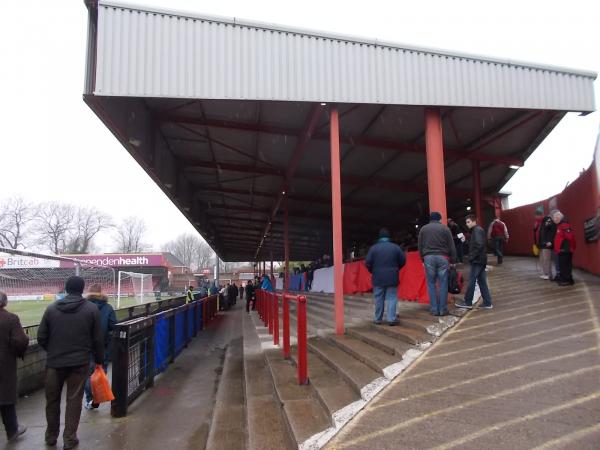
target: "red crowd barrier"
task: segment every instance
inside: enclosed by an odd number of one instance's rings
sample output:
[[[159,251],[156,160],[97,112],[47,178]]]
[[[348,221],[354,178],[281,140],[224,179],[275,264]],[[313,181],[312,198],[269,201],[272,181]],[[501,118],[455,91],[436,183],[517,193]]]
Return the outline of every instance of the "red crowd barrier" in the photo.
[[[306,297],[299,295],[281,294],[283,311],[283,357],[288,360],[291,356],[290,335],[289,312],[289,301],[296,301],[297,305],[297,337],[298,341],[297,354],[298,384],[303,385],[308,384],[307,339],[307,326]],[[279,346],[279,296],[275,293],[262,290],[257,290],[256,296],[257,300],[257,309],[259,316],[268,330],[269,334],[273,335],[273,344]]]

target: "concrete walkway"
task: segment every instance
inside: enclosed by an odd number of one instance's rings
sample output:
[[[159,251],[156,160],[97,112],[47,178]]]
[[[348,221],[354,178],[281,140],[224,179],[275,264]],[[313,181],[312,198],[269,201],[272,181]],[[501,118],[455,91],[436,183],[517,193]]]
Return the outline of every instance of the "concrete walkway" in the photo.
[[[154,387],[148,390],[130,406],[127,417],[119,419],[111,418],[109,404],[102,404],[98,410],[88,411],[83,409],[78,434],[80,441],[78,449],[111,450],[193,449],[204,448],[208,439],[215,402],[215,398],[227,349],[231,354],[232,346],[240,346],[236,351],[241,351],[242,339],[241,314],[243,302],[238,302],[231,311],[220,313],[205,331],[201,332],[180,355],[164,374],[156,378]],[[28,427],[27,433],[18,441],[11,445],[6,444],[4,432],[0,438],[0,448],[29,450],[49,448],[44,445],[45,418],[43,390],[19,401],[17,411],[20,423]],[[58,443],[62,449],[62,436]]]
[[[559,287],[554,283],[539,279],[535,262],[533,258],[506,258],[504,266],[494,267],[490,277],[494,304],[494,310],[473,310],[362,412],[328,445],[329,449],[519,449],[600,449],[600,278],[576,273],[577,284],[572,287]]]

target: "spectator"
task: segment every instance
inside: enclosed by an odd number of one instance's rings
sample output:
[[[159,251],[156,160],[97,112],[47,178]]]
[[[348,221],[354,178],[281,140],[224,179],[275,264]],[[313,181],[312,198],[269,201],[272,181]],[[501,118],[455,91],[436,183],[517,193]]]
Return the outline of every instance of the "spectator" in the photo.
[[[254,311],[255,309],[255,292],[252,280],[249,280],[247,283],[245,288],[246,292],[246,312],[249,313],[250,311],[250,306]]]
[[[240,286],[238,291],[240,300],[243,300],[245,288],[244,287],[243,282],[240,282]]]
[[[114,328],[117,321],[115,312],[112,306],[108,303],[108,299],[102,292],[100,284],[95,284],[91,286],[87,296],[87,300],[96,305],[100,313],[100,327],[103,338],[104,350],[104,359],[102,365],[104,371],[107,372],[108,364],[110,357],[110,349],[112,334]],[[98,403],[93,402],[93,399],[89,376],[86,381],[84,390],[86,400],[84,405],[86,409],[95,409],[99,407]],[[93,374],[95,367],[94,360],[90,359],[89,375]]]
[[[85,283],[81,277],[73,276],[66,281],[65,288],[68,295],[62,300],[56,301],[46,308],[38,329],[38,344],[47,351],[45,384],[47,428],[45,435],[45,444],[52,446],[56,445],[60,430],[60,407],[63,384],[67,384],[65,422],[63,437],[64,449],[71,449],[78,445],[77,431],[81,412],[85,381],[88,375],[90,353],[93,353],[96,364],[101,365],[104,361],[104,348],[100,322],[100,312],[96,306],[82,297]]]
[[[534,215],[533,236],[533,242],[532,249],[534,256],[539,256],[540,269],[541,273],[540,278],[549,279],[544,277],[544,275],[541,262],[542,262],[542,258],[540,250],[540,241],[541,229],[544,216],[543,212],[543,208],[544,207],[540,206],[536,208]]]
[[[194,301],[193,285],[192,287],[191,284],[188,288],[186,295],[186,304],[190,302]]]
[[[262,280],[260,288],[263,290],[270,292],[274,292],[274,289],[272,284],[271,281],[267,275],[268,274],[263,274]]]
[[[420,231],[418,238],[418,245],[420,256],[424,263],[427,284],[430,301],[430,313],[436,316],[443,316],[448,314],[447,304],[448,288],[448,274],[450,263],[454,263],[456,256],[456,251],[450,230],[440,222],[442,217],[440,213],[435,211],[430,213],[430,223],[424,226]],[[440,285],[436,288],[436,284]]]
[[[462,234],[459,225],[449,217],[448,222],[448,227],[450,230],[454,242],[457,258],[457,262],[463,263],[463,242],[461,238]]]
[[[554,244],[554,251],[558,256],[560,271],[558,277],[558,282],[559,286],[570,286],[574,284],[574,280],[572,276],[572,257],[576,247],[575,236],[571,226],[568,221],[561,212],[557,211],[553,214],[552,221],[556,224],[557,228]]]
[[[23,357],[27,349],[29,342],[29,338],[24,332],[19,319],[16,315],[5,310],[8,300],[7,296],[4,292],[0,292],[0,411],[8,442],[13,442],[20,436],[26,432],[27,428],[19,426],[17,418],[15,405],[17,401],[17,357]]]
[[[227,295],[228,301],[230,306],[236,304],[237,292],[237,288],[234,283],[230,283],[232,284],[228,284],[227,291]]]
[[[210,295],[217,295],[219,292],[219,290],[216,284],[216,281],[213,281],[212,286],[210,288]]]
[[[387,319],[388,325],[392,326],[397,325],[396,315],[397,301],[398,303],[397,293],[399,281],[399,271],[405,265],[406,259],[404,253],[400,247],[390,241],[390,235],[388,229],[382,228],[379,233],[379,241],[369,249],[365,262],[366,267],[372,275],[372,281],[375,300],[375,316],[374,323],[378,325],[382,323],[385,301],[387,301]]]
[[[500,220],[501,219],[497,216],[488,227],[488,239],[492,239],[494,246],[494,251],[497,258],[497,264],[502,264],[503,260],[503,252],[505,243],[508,242],[509,236],[508,230],[506,224]]]
[[[539,240],[538,240],[540,251],[540,264],[542,273],[541,278],[546,280],[553,279],[552,270],[554,255],[553,257],[554,242],[556,234],[556,224],[553,222],[551,214],[542,218],[539,231]]]
[[[486,268],[487,262],[485,231],[477,224],[477,220],[475,215],[472,214],[467,216],[466,223],[471,232],[471,237],[469,243],[469,254],[470,270],[468,287],[465,293],[464,301],[461,303],[455,303],[455,307],[466,309],[472,309],[472,305],[476,281],[479,286],[483,301],[479,308],[482,309],[493,309],[491,296],[487,282]]]

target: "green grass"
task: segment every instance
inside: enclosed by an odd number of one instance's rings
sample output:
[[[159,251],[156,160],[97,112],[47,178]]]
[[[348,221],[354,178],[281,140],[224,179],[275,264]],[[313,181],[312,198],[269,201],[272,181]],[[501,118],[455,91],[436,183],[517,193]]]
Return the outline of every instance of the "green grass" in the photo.
[[[9,301],[8,306],[5,308],[10,312],[17,314],[21,321],[22,326],[30,326],[39,324],[42,316],[47,306],[53,302],[43,300],[37,301],[31,300],[33,301]],[[123,297],[120,302],[120,308],[125,308],[139,304],[139,298],[129,297]],[[117,310],[117,300],[111,298],[109,301],[112,306]],[[155,300],[153,295],[148,297],[144,303],[154,302]],[[162,299],[165,300],[164,296]]]

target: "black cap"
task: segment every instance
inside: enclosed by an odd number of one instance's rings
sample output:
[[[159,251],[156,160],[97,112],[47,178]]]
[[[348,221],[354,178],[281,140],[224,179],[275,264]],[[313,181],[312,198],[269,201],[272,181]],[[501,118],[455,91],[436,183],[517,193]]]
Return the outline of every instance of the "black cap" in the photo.
[[[77,294],[81,295],[84,291],[85,283],[84,279],[78,276],[72,276],[67,279],[65,286],[65,291],[69,294]]]

